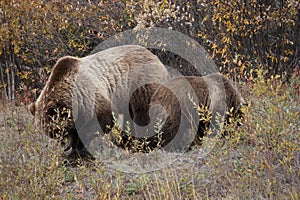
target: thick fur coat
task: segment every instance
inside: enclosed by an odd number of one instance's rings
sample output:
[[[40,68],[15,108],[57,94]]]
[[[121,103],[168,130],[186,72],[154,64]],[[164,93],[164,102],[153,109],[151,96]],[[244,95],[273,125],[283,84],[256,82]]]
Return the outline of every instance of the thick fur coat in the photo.
[[[142,151],[148,152],[158,147],[164,148],[166,151],[177,152],[182,152],[188,150],[193,144],[201,142],[201,138],[209,132],[211,136],[215,136],[221,132],[222,125],[228,123],[230,117],[235,118],[242,118],[242,113],[241,108],[246,105],[246,102],[239,92],[234,86],[231,81],[219,73],[216,73],[201,77],[191,76],[172,78],[166,82],[157,89],[151,100],[149,113],[151,120],[149,125],[148,134],[142,142]],[[156,130],[158,122],[161,125],[160,130]],[[132,142],[128,142],[128,148],[130,148]]]
[[[246,105],[246,102],[237,89],[233,86],[232,82],[222,75],[217,73],[201,77],[190,76],[174,78],[168,81],[158,88],[152,98],[151,103],[150,115],[158,117],[164,121],[161,131],[162,133],[161,144],[166,150],[177,151],[187,150],[190,146],[190,144],[203,137],[206,131],[212,131],[214,136],[222,127],[222,118],[226,124],[229,120],[229,117],[238,118],[242,117],[241,107]]]
[[[190,76],[169,79],[168,72],[158,58],[145,48],[134,45],[130,45],[111,48],[83,58],[78,58],[67,56],[60,59],[53,68],[50,77],[37,100],[30,105],[30,110],[35,119],[35,123],[41,131],[53,138],[68,138],[71,142],[67,149],[72,149],[72,152],[83,149],[87,145],[96,137],[96,132],[109,133],[114,125],[114,115],[122,114],[124,121],[133,121],[137,128],[128,133],[121,131],[121,139],[111,138],[118,146],[128,149],[133,152],[138,151],[148,152],[160,146],[168,151],[185,151],[208,131],[220,130],[219,116],[224,117],[225,122],[229,120],[228,110],[233,118],[241,117],[241,107],[247,103],[229,79],[218,73],[202,77]]]
[[[143,125],[148,124],[150,119],[148,115],[149,105],[151,99],[156,89],[156,84],[160,84],[168,79],[168,72],[158,58],[145,48],[134,45],[129,45],[111,48],[83,58],[77,58],[69,56],[64,57],[57,61],[47,82],[36,102],[32,103],[29,108],[35,119],[35,123],[39,127],[41,131],[53,138],[67,138],[71,139],[71,146],[73,150],[83,148],[83,143],[86,144],[93,138],[95,133],[100,128],[102,132],[110,132],[109,128],[113,126],[113,112],[122,113],[126,121],[133,117],[136,124]]]

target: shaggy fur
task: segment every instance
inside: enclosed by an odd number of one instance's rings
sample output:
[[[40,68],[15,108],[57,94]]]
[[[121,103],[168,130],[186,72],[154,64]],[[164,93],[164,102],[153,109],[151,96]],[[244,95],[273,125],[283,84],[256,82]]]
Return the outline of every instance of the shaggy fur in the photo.
[[[109,132],[109,127],[113,127],[113,119],[112,112],[124,112],[125,120],[132,118],[139,125],[144,125],[148,124],[150,119],[148,115],[149,104],[156,87],[153,86],[158,83],[168,80],[168,73],[164,66],[155,55],[143,47],[134,45],[127,45],[108,49],[83,58],[77,58],[69,56],[64,57],[59,60],[54,67],[48,81],[37,100],[30,105],[30,110],[35,118],[35,124],[39,127],[41,131],[54,138],[67,138],[71,139],[71,144],[68,149],[72,147],[73,150],[84,148],[82,142],[89,142],[93,138],[98,127],[94,126],[96,117],[103,132]],[[56,122],[64,119],[64,123],[58,126]],[[82,141],[82,137],[78,137],[79,132],[85,135]],[[59,118],[55,122],[55,117],[59,114]]]
[[[238,91],[233,85],[232,82],[220,74],[217,73],[202,77],[196,77],[192,76],[188,77],[180,77],[172,79],[168,81],[158,88],[152,98],[150,105],[151,106],[150,110],[151,122],[149,126],[149,134],[144,141],[142,149],[147,152],[152,150],[158,146],[163,148],[168,151],[185,151],[189,149],[191,144],[198,143],[210,126],[211,131],[215,131],[219,129],[218,116],[225,116],[225,122],[229,122],[229,116],[226,112],[230,111],[233,118],[240,118],[242,115],[240,108],[247,103],[246,102]],[[150,127],[154,127],[158,121],[155,119],[162,119],[161,135],[153,134],[156,131]],[[203,109],[200,116],[197,110],[198,106]],[[128,142],[129,146],[132,144]]]
[[[112,141],[119,146],[134,152],[139,151],[148,152],[158,147],[162,147],[168,151],[185,151],[193,143],[203,136],[210,126],[212,130],[219,129],[217,121],[218,115],[224,116],[227,121],[229,117],[226,112],[230,110],[233,118],[241,117],[241,106],[247,104],[230,80],[218,73],[202,77],[179,77],[168,80],[169,76],[167,71],[158,58],[143,47],[132,45],[111,48],[83,58],[77,58],[68,56],[61,59],[55,65],[49,78],[38,99],[30,107],[30,111],[35,117],[35,123],[42,131],[53,138],[68,138],[71,142],[66,150],[71,149],[73,153],[84,148],[84,144],[89,144],[96,136],[96,132],[108,133],[114,125],[113,114],[123,114],[125,121],[135,121],[135,126],[130,134],[121,131],[120,138],[111,137]],[[198,107],[203,109],[201,116],[197,111]]]

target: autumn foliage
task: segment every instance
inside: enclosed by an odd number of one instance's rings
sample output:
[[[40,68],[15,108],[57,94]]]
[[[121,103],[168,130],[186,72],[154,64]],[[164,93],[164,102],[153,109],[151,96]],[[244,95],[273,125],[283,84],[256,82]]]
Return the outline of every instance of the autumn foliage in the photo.
[[[31,98],[35,98],[37,92],[44,84],[54,63],[59,58],[65,55],[70,55],[82,57],[90,53],[95,46],[114,34],[137,27],[145,28],[150,27],[161,27],[176,30],[198,41],[210,54],[222,72],[244,81],[255,75],[255,69],[262,69],[267,72],[264,76],[280,75],[284,80],[288,80],[299,61],[300,6],[298,1],[293,0],[279,1],[261,1],[239,0],[235,1],[221,0],[208,1],[204,0],[186,1],[151,0],[147,1],[135,0],[110,1],[106,0],[92,1],[78,1],[74,0],[60,1],[54,0],[46,1],[12,0],[14,1],[1,0],[0,13],[0,89],[3,98],[14,99],[18,94],[24,97],[26,90],[30,91]],[[163,62],[167,62],[171,66],[177,68],[181,63],[188,68],[186,62],[168,52],[155,52]],[[185,74],[192,75],[192,71]]]
[[[0,0],[0,189],[0,199],[281,199],[299,199],[300,195],[300,136],[299,116],[300,90],[300,0],[190,0],[91,0],[87,1],[71,0]],[[127,30],[148,28],[157,27],[172,29],[180,32],[194,39],[208,51],[221,72],[235,81],[240,81],[237,85],[249,105],[243,109],[245,115],[241,124],[238,120],[226,126],[226,136],[218,141],[208,156],[204,157],[200,146],[177,158],[173,162],[159,170],[143,174],[127,173],[108,166],[101,160],[86,163],[80,159],[73,162],[63,156],[63,150],[56,141],[39,132],[34,125],[26,107],[18,104],[27,104],[36,99],[50,74],[51,69],[59,58],[66,55],[82,57],[91,53],[98,44],[117,33]],[[154,50],[163,63],[175,68],[185,75],[191,75],[195,73],[189,63],[180,57],[169,52]],[[127,163],[120,162],[120,167]],[[128,155],[125,159],[135,157]]]

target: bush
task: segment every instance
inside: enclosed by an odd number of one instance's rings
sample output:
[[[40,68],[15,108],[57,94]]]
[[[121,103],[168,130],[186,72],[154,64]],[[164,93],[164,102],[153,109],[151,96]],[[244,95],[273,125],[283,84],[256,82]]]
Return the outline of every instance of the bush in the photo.
[[[294,0],[280,1],[257,1],[243,0],[235,1],[217,0],[211,1],[199,0],[191,2],[181,1],[154,0],[148,1],[99,1],[80,2],[73,0],[68,0],[63,3],[55,1],[26,1],[2,1],[0,11],[1,24],[0,29],[0,85],[2,96],[6,96],[11,99],[15,98],[15,93],[23,89],[19,88],[20,84],[25,84],[28,89],[41,88],[52,67],[57,59],[65,55],[70,55],[82,57],[88,54],[100,42],[117,33],[136,27],[157,27],[170,28],[180,32],[194,39],[206,48],[222,72],[227,73],[235,78],[246,80],[253,75],[256,69],[262,68],[265,72],[265,77],[280,75],[283,80],[289,80],[293,69],[297,66],[299,61],[300,15],[299,2]],[[198,75],[191,65],[177,55],[168,52],[154,51],[164,63],[177,69],[185,75]],[[32,98],[36,98],[34,92]],[[184,69],[179,68],[184,65]]]
[[[24,107],[16,107],[6,104],[1,104],[0,115],[0,138],[2,142],[0,149],[0,199],[36,198],[41,199],[99,199],[108,198],[139,199],[143,198],[164,199],[172,198],[177,199],[260,199],[264,198],[273,199],[298,199],[300,194],[299,163],[299,114],[298,97],[293,86],[282,82],[276,77],[265,80],[262,71],[257,71],[258,78],[254,78],[252,84],[244,85],[243,95],[247,97],[250,107],[246,107],[243,124],[237,128],[237,122],[226,127],[229,136],[224,139],[218,141],[207,157],[202,157],[199,147],[193,149],[184,156],[180,156],[167,166],[155,171],[143,174],[127,173],[111,168],[97,160],[90,162],[79,160],[71,164],[62,156],[63,148],[57,145],[57,141],[50,139],[34,130],[31,119]],[[294,79],[293,83],[300,85],[299,77]]]

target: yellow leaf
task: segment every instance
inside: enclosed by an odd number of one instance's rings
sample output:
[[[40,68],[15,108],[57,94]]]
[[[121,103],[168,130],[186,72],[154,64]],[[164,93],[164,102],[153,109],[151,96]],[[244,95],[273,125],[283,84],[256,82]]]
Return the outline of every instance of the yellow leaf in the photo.
[[[240,59],[238,62],[238,66],[241,66],[242,65],[242,61]]]
[[[244,24],[247,25],[249,24],[249,20],[248,19],[244,19]]]
[[[19,53],[20,49],[20,47],[16,45],[14,47],[14,53],[17,53],[15,54]]]
[[[215,44],[213,44],[212,49],[216,49],[217,47],[217,45]]]

